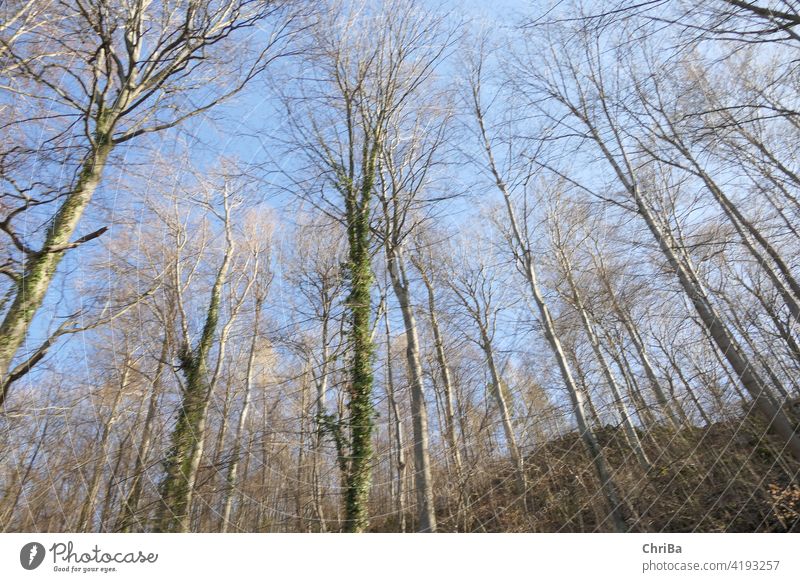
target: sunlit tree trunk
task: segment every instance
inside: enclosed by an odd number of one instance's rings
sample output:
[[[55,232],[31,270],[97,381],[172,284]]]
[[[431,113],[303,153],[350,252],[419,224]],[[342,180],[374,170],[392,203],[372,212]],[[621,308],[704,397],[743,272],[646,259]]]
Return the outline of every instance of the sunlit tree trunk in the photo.
[[[171,435],[171,446],[165,461],[166,475],[160,486],[162,503],[157,530],[163,531],[187,532],[190,528],[190,517],[195,484],[206,437],[207,418],[210,398],[216,382],[224,356],[227,334],[234,319],[233,314],[224,327],[220,338],[216,341],[218,345],[217,366],[213,373],[209,368],[209,357],[215,341],[219,321],[223,292],[234,250],[231,219],[229,194],[226,187],[223,201],[226,250],[215,277],[201,335],[196,345],[192,347],[186,335],[179,357],[181,371],[186,379],[176,424]],[[176,286],[179,290],[183,284],[176,268]]]
[[[622,501],[616,485],[613,481],[603,452],[591,427],[587,421],[586,406],[587,397],[574,381],[567,359],[558,336],[554,322],[539,286],[532,252],[528,242],[523,236],[516,215],[511,195],[495,161],[490,139],[485,126],[483,110],[480,101],[480,80],[479,76],[474,79],[472,88],[474,110],[483,146],[488,159],[488,167],[503,198],[511,230],[513,249],[521,272],[525,278],[537,308],[542,324],[545,337],[551,348],[571,400],[579,432],[593,462],[608,505],[609,519],[613,528],[618,531],[627,531],[628,527],[622,508]]]
[[[444,402],[445,435],[456,471],[456,477],[460,482],[463,469],[460,449],[456,435],[454,404],[453,406],[454,392],[451,374],[445,351],[444,343],[436,309],[434,288],[430,278],[419,261],[414,262],[420,274],[428,295],[428,313],[434,340],[437,361],[441,377]]]
[[[387,262],[392,286],[403,316],[406,341],[406,359],[410,386],[414,444],[414,476],[418,518],[418,532],[436,532],[436,521],[429,449],[428,422],[427,406],[425,400],[422,369],[419,350],[419,343],[416,320],[412,308],[409,292],[409,283],[406,274],[402,247],[387,248]]]

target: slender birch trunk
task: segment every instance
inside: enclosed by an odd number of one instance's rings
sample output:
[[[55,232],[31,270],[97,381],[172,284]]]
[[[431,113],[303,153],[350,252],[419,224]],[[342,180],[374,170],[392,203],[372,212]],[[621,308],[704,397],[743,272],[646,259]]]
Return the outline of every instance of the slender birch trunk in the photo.
[[[445,352],[443,339],[436,310],[433,284],[419,261],[414,261],[417,269],[420,273],[428,295],[428,314],[432,329],[438,366],[441,375],[444,400],[445,437],[456,469],[456,476],[460,484],[463,470],[461,454],[456,435],[455,424],[455,417],[453,401],[453,387],[450,369]]]
[[[618,531],[628,531],[628,526],[622,510],[622,503],[616,484],[612,481],[605,457],[594,432],[588,422],[585,409],[587,397],[575,382],[555,328],[555,324],[539,287],[532,253],[520,230],[510,193],[496,163],[483,118],[483,111],[480,105],[479,84],[473,87],[475,112],[489,167],[497,187],[503,196],[511,227],[513,245],[520,266],[535,302],[543,325],[545,338],[550,346],[557,361],[561,375],[571,400],[579,432],[593,462],[607,502],[610,520],[613,528]]]
[[[316,399],[316,416],[317,426],[314,439],[314,461],[312,477],[315,513],[319,524],[320,531],[324,533],[327,529],[325,515],[323,507],[320,480],[320,467],[323,461],[323,449],[324,427],[322,420],[326,413],[326,397],[328,389],[329,362],[330,358],[329,331],[330,304],[325,296],[323,300],[323,312],[321,340],[321,361],[319,374],[314,378],[317,392]]]

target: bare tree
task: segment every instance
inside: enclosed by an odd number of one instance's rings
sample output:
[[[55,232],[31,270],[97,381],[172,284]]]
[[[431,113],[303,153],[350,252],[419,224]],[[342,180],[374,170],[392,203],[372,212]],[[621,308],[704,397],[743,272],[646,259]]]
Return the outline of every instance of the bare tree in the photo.
[[[410,2],[401,6],[382,5],[372,10],[363,6],[335,7],[316,29],[315,43],[318,48],[310,53],[307,63],[317,74],[314,83],[300,89],[306,97],[302,118],[291,110],[296,143],[302,145],[304,155],[314,171],[304,189],[321,190],[314,203],[343,223],[347,229],[350,326],[352,358],[347,451],[342,450],[346,500],[346,526],[349,531],[363,531],[368,525],[366,498],[369,491],[372,450],[372,360],[374,348],[371,335],[372,240],[372,205],[380,174],[380,161],[387,149],[393,128],[434,71],[447,46],[435,39],[443,17],[422,14],[416,4]],[[419,526],[426,530],[435,529],[430,502],[424,504],[426,517]],[[343,445],[341,426],[329,427],[340,435],[335,440]]]
[[[186,286],[191,282],[193,273],[186,279],[183,273],[182,259],[178,251],[172,269],[181,331],[179,367],[185,381],[179,405],[177,422],[172,432],[170,449],[165,460],[166,475],[160,486],[163,504],[157,528],[162,531],[188,531],[195,484],[205,442],[208,411],[211,396],[219,380],[230,331],[255,281],[252,277],[242,285],[231,283],[229,318],[220,326],[220,316],[224,299],[223,292],[231,277],[231,266],[235,256],[235,244],[231,214],[236,201],[231,190],[236,186],[228,179],[223,178],[221,188],[221,202],[216,202],[217,195],[207,195],[207,208],[222,224],[225,243],[222,258],[213,280],[203,325],[199,338],[192,342],[184,295]],[[176,247],[180,250],[189,240],[179,216],[173,224],[177,229]],[[212,349],[217,346],[216,362],[212,365]],[[237,277],[245,277],[247,271],[241,269]]]
[[[497,349],[495,345],[499,312],[501,308],[496,297],[497,283],[485,263],[476,251],[463,258],[459,276],[449,285],[478,331],[477,343],[484,355],[491,386],[490,392],[495,401],[514,472],[516,495],[522,506],[526,506],[527,483],[523,458],[514,427],[506,384],[501,377],[500,364],[497,359]]]
[[[413,307],[411,283],[407,263],[407,242],[413,235],[419,222],[415,217],[426,210],[426,190],[433,186],[431,176],[445,136],[448,116],[447,104],[431,99],[431,105],[416,104],[416,111],[398,111],[397,125],[388,127],[388,138],[380,159],[381,176],[378,188],[378,197],[382,211],[381,222],[377,230],[383,244],[390,281],[402,314],[406,341],[406,360],[411,389],[415,469],[415,485],[420,526],[420,531],[436,531],[436,521],[429,449],[428,418],[424,387],[419,335]],[[418,89],[420,93],[436,91],[434,86],[421,85]]]
[[[791,452],[800,459],[800,441],[792,425],[772,395],[768,386],[724,320],[702,280],[692,258],[669,223],[656,210],[660,176],[657,169],[648,174],[646,170],[640,169],[616,115],[624,116],[624,109],[619,109],[612,103],[603,63],[597,52],[597,41],[585,38],[580,45],[556,33],[548,39],[551,43],[552,70],[534,73],[533,84],[538,95],[543,96],[562,107],[570,122],[549,111],[548,119],[558,119],[559,129],[568,126],[567,131],[572,131],[571,123],[579,124],[586,138],[602,156],[628,199],[627,208],[641,218],[666,259],[708,333],[753,400]],[[581,67],[575,59],[574,50],[580,51]],[[566,49],[565,41],[571,43],[572,48]],[[556,45],[564,49],[557,53]]]
[[[273,277],[270,262],[270,239],[268,231],[263,223],[255,222],[245,231],[250,244],[253,264],[251,268],[255,279],[253,286],[252,323],[252,337],[248,352],[244,383],[244,392],[235,430],[233,448],[226,475],[220,531],[224,533],[230,527],[234,497],[238,481],[245,427],[249,417],[253,393],[253,386],[256,369],[256,359],[261,331],[260,325],[262,312]]]
[[[572,402],[578,428],[594,464],[608,502],[609,518],[614,529],[625,532],[628,528],[622,510],[622,500],[612,479],[605,457],[587,418],[586,409],[587,396],[575,381],[567,359],[565,355],[550,311],[539,283],[531,238],[531,229],[526,215],[521,222],[517,217],[517,210],[507,178],[503,174],[494,153],[494,148],[485,119],[486,112],[482,100],[482,71],[484,55],[479,52],[477,59],[473,62],[470,72],[470,106],[478,127],[478,138],[486,156],[486,166],[502,196],[508,218],[509,230],[508,240],[518,269],[523,274],[537,308],[547,340],[558,364],[562,379]],[[523,190],[528,187],[530,177],[524,174],[520,184]],[[529,206],[528,198],[523,198],[522,208],[527,210]]]
[[[122,3],[96,1],[48,3],[29,20],[30,31],[11,44],[3,42],[3,60],[16,68],[14,79],[4,90],[47,106],[50,119],[63,121],[52,128],[46,142],[33,147],[38,150],[69,153],[63,173],[74,174],[67,184],[38,181],[26,186],[12,176],[2,175],[3,183],[11,190],[4,197],[8,202],[0,226],[22,258],[23,268],[6,270],[12,281],[12,298],[0,324],[0,376],[4,381],[66,252],[103,235],[107,225],[72,240],[82,218],[102,180],[111,154],[118,146],[144,135],[165,131],[209,110],[234,95],[282,53],[289,30],[283,2],[243,0],[216,2],[185,0],[168,5],[140,0]],[[41,237],[25,237],[14,223],[31,214],[47,224]],[[258,40],[252,52],[242,50],[241,40],[248,31]],[[232,66],[225,64],[235,46],[240,60]],[[37,18],[48,18],[49,26],[37,27]],[[17,120],[17,124],[36,123],[34,118]],[[225,84],[216,84],[210,79],[224,80]],[[31,53],[45,55],[31,60]],[[8,386],[0,396],[2,404]]]
[[[559,192],[554,192],[551,198],[551,208],[548,213],[548,225],[551,232],[551,239],[565,280],[569,290],[569,297],[573,307],[579,314],[584,330],[608,387],[612,394],[613,403],[621,419],[626,438],[638,461],[645,470],[649,470],[651,464],[641,442],[624,399],[618,382],[601,348],[600,340],[596,331],[596,325],[577,282],[574,272],[575,268],[572,249],[567,248],[568,242],[576,240],[582,242],[587,237],[583,232],[577,232],[580,227],[570,222],[568,216],[580,216],[578,209],[559,202]]]

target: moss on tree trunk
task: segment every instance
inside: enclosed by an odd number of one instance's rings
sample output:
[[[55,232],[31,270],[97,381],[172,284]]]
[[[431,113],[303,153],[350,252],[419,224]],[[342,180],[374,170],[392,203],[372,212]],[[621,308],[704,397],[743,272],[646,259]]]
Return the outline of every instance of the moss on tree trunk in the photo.
[[[104,168],[113,147],[110,136],[97,134],[94,148],[83,162],[75,184],[56,213],[49,227],[41,250],[26,257],[27,265],[17,283],[13,301],[0,324],[0,379],[6,379],[16,354],[26,339],[31,322],[42,304],[50,284],[84,212],[101,180]],[[0,393],[0,407],[4,403],[7,393],[5,382]]]

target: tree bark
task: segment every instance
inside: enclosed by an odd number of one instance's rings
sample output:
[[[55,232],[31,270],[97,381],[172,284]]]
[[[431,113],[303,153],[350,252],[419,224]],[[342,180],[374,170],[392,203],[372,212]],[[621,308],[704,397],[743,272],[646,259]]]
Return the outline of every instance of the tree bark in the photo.
[[[101,180],[104,169],[113,148],[110,128],[99,126],[95,138],[95,142],[89,154],[83,161],[76,183],[59,208],[48,230],[41,250],[27,257],[28,265],[16,284],[14,299],[0,324],[0,378],[3,389],[0,393],[0,407],[4,405],[8,389],[6,379],[15,356],[26,339],[31,322],[42,303],[58,266],[70,244],[71,239]]]
[[[456,435],[455,424],[455,415],[453,401],[453,387],[450,369],[445,352],[443,339],[436,310],[433,284],[419,262],[415,262],[417,269],[420,273],[428,295],[428,312],[433,334],[437,361],[442,379],[442,386],[444,398],[445,435],[456,470],[456,477],[460,483],[463,471],[461,454]]]
[[[585,406],[586,396],[575,383],[555,328],[555,324],[539,287],[531,251],[520,230],[508,188],[496,164],[483,118],[483,112],[480,105],[479,86],[474,86],[473,91],[475,112],[490,170],[503,197],[511,227],[514,250],[537,307],[544,329],[545,337],[549,344],[557,361],[561,375],[571,400],[579,432],[592,460],[608,504],[609,518],[615,531],[627,531],[628,527],[622,508],[622,503],[616,486],[613,482],[602,450],[591,427],[587,421]]]
[[[419,351],[419,343],[416,322],[410,299],[408,279],[406,275],[402,249],[398,246],[387,250],[387,259],[391,282],[403,316],[406,340],[406,359],[410,385],[414,444],[414,476],[418,518],[418,532],[436,532],[436,523],[432,478],[430,464],[427,408],[424,393],[423,377]]]
[[[373,152],[371,160],[364,162],[367,166],[360,189],[356,192],[350,190],[347,195],[347,223],[349,246],[350,293],[348,303],[351,319],[350,337],[353,351],[351,372],[349,410],[350,448],[345,479],[345,529],[349,532],[364,532],[369,524],[368,503],[371,480],[373,416],[372,396],[373,378],[372,362],[374,350],[371,326],[371,294],[372,280],[370,246],[370,211],[369,207],[375,175],[375,156],[378,152]]]
[[[169,355],[170,336],[166,331],[150,387],[150,393],[148,401],[148,407],[142,431],[142,435],[136,455],[136,459],[131,479],[130,492],[124,501],[116,522],[115,531],[124,532],[132,531],[139,508],[143,485],[143,480],[152,441],[153,431],[153,423],[158,410],[159,397],[161,392],[163,372]]]
[[[194,348],[190,347],[186,336],[180,357],[180,366],[186,382],[176,425],[171,436],[171,447],[165,462],[166,475],[161,485],[162,506],[157,527],[159,531],[185,532],[190,530],[190,514],[197,475],[205,444],[207,417],[210,399],[224,355],[226,333],[233,319],[233,314],[226,325],[219,342],[219,353],[217,357],[217,369],[209,379],[208,359],[213,346],[219,319],[223,288],[226,281],[234,247],[231,230],[229,201],[226,191],[225,202],[225,219],[226,251],[215,278],[200,339]],[[180,293],[181,281],[177,279],[176,284]]]
[[[492,386],[492,393],[498,407],[507,447],[511,457],[516,485],[516,493],[524,508],[527,508],[527,481],[524,469],[524,461],[517,442],[503,388],[501,377],[495,361],[492,342],[485,327],[481,325],[480,330],[482,341],[482,346],[490,374]]]

